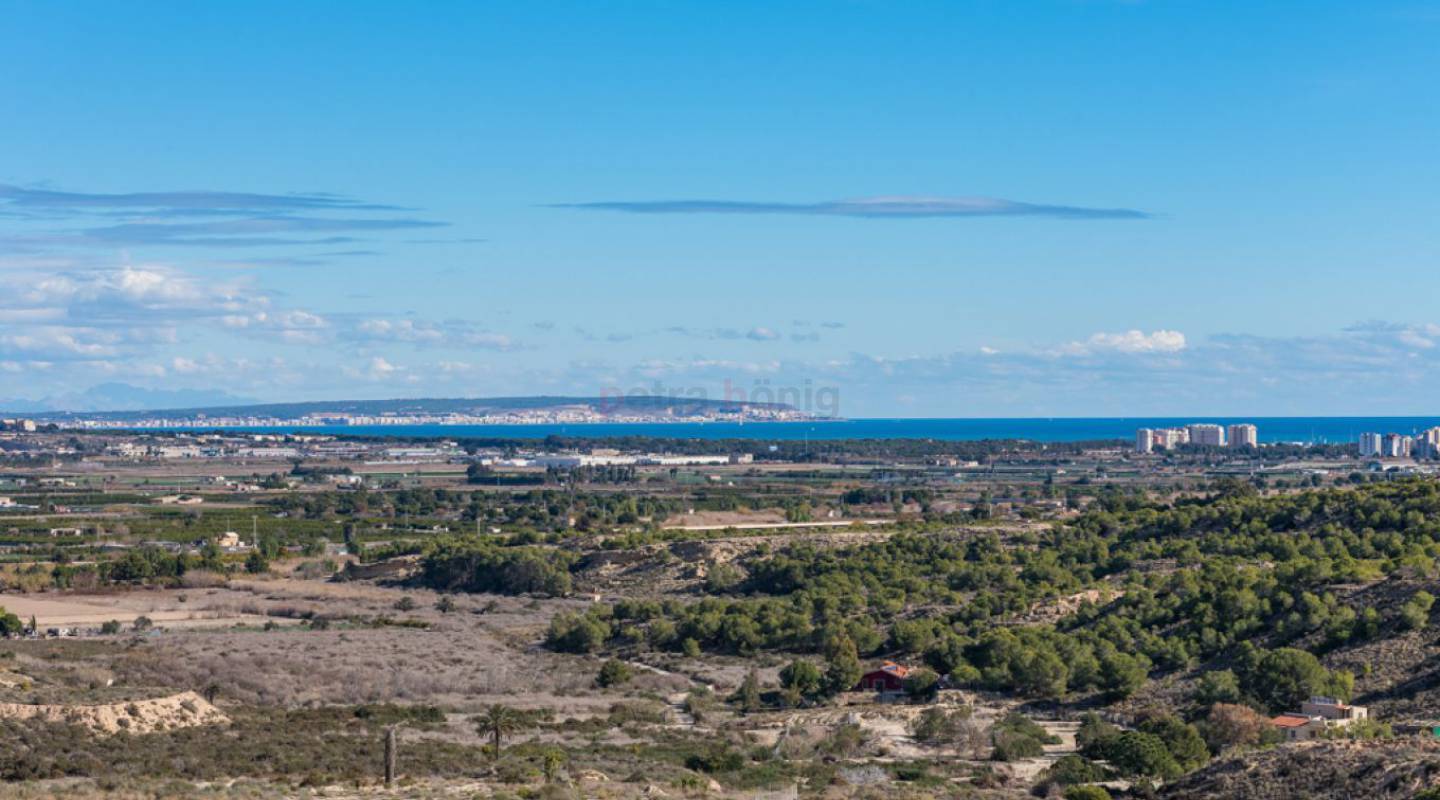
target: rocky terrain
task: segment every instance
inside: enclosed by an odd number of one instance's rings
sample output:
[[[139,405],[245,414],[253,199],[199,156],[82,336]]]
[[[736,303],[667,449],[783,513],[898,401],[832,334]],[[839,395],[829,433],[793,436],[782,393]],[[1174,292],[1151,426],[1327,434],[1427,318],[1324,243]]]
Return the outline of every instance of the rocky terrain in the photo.
[[[1286,800],[1305,798],[1312,800],[1348,800],[1355,797],[1376,800],[1411,798],[1420,790],[1440,784],[1440,742],[1417,738],[1382,742],[1315,742],[1257,751],[1220,759],[1163,789],[1162,797],[1175,799]]]

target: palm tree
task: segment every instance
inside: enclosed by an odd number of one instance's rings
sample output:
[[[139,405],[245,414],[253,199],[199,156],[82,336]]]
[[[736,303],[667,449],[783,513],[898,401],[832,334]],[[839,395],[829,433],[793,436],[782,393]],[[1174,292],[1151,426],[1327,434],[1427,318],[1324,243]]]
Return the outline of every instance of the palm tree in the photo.
[[[475,719],[477,732],[492,737],[494,748],[494,757],[498,759],[501,749],[502,736],[510,734],[521,728],[526,720],[519,711],[510,707],[498,704],[490,706]]]

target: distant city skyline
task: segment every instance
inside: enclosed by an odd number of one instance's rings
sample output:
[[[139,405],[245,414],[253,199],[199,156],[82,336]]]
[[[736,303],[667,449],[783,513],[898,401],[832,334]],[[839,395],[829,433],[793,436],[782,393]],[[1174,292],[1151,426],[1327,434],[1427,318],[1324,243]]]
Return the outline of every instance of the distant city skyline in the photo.
[[[521,4],[108,4],[9,3],[0,38],[0,210],[0,408],[162,396],[205,402],[677,392],[707,396],[826,393],[842,417],[1233,417],[1426,414],[1440,390],[1440,318],[1420,301],[1440,290],[1440,161],[1439,12],[1414,2],[1197,4],[1064,0],[1019,4],[964,2]]]

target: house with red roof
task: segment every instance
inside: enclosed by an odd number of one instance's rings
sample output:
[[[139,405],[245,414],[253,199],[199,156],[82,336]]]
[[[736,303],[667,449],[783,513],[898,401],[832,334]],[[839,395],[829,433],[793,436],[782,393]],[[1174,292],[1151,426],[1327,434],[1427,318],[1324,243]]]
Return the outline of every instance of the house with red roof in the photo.
[[[1305,741],[1318,737],[1331,728],[1347,728],[1357,722],[1368,719],[1367,707],[1349,705],[1331,697],[1316,696],[1303,703],[1300,712],[1287,712],[1272,718],[1269,722],[1282,733],[1287,742]]]
[[[911,671],[909,667],[887,660],[881,667],[863,674],[853,691],[873,691],[884,694],[889,693],[899,693],[904,691],[904,680]]]

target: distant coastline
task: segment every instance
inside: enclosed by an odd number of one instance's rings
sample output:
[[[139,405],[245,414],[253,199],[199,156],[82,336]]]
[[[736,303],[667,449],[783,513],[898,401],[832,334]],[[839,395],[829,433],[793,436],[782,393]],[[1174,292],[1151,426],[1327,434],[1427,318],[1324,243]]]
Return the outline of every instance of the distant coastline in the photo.
[[[422,425],[246,426],[225,429],[272,433],[295,433],[416,438],[494,438],[541,439],[551,436],[586,438],[634,437],[761,440],[926,439],[962,441],[1013,439],[1044,442],[1115,441],[1132,442],[1138,427],[1172,427],[1194,422],[1255,422],[1260,443],[1351,444],[1365,431],[1415,432],[1440,424],[1440,415],[1403,417],[1157,417],[1077,418],[980,418],[926,419],[906,418],[810,419],[802,421],[698,421],[626,422],[604,421],[562,423]],[[191,431],[208,429],[204,425],[166,430]]]
[[[37,413],[34,418],[69,429],[128,430],[290,428],[390,428],[424,426],[446,426],[626,424],[801,422],[812,422],[827,417],[799,410],[785,403],[656,395],[620,395],[592,397],[411,398],[407,399],[314,401],[197,408]]]

